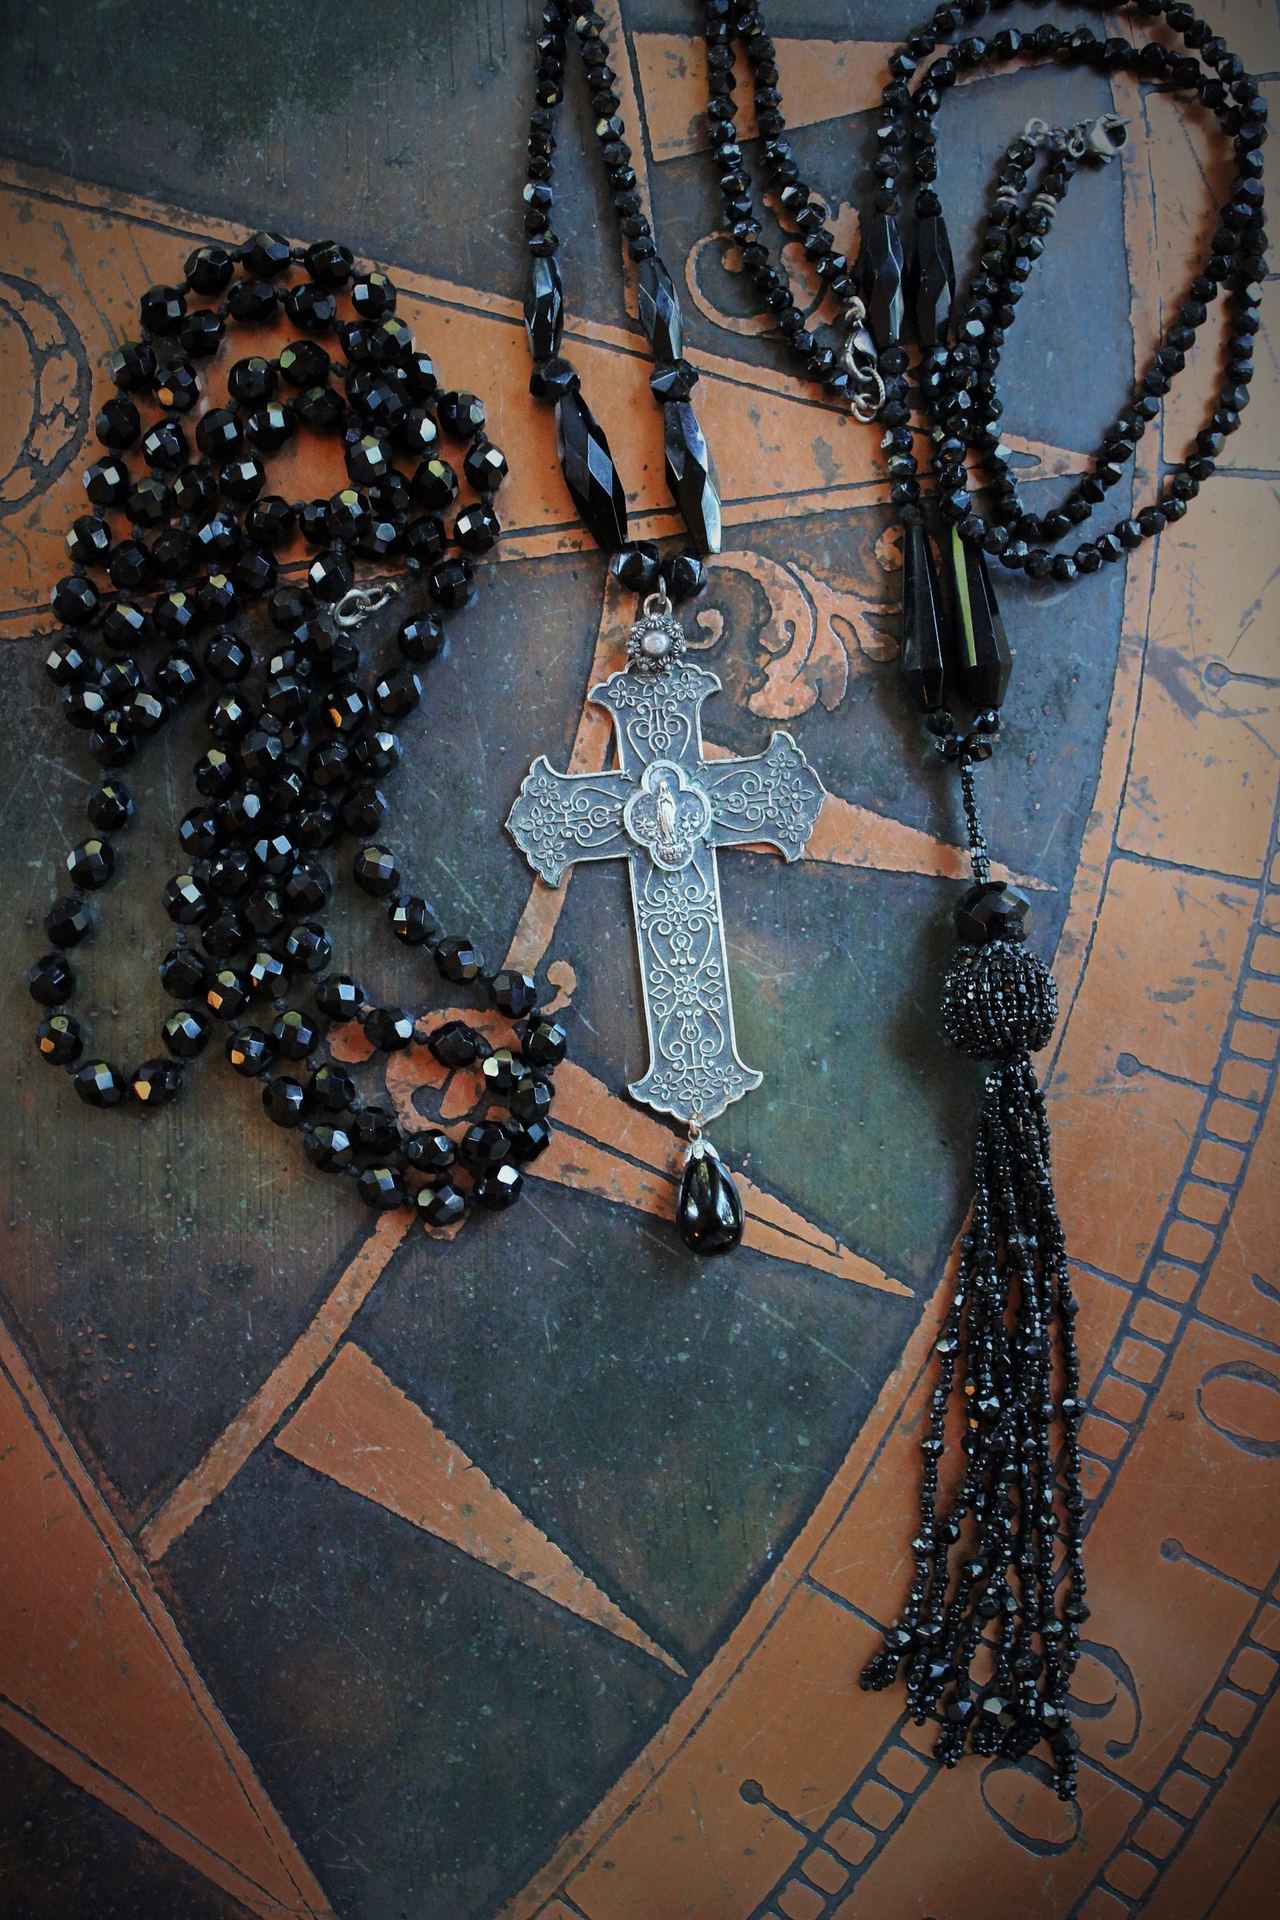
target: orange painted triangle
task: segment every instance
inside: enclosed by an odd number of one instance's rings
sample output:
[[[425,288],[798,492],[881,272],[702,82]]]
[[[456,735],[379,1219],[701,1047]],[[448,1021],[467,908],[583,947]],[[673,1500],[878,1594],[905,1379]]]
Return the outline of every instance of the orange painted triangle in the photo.
[[[264,1920],[331,1920],[331,1909],[198,1674],[142,1563],[112,1518],[8,1334],[0,1326],[0,1726],[107,1805],[136,1824]]]
[[[312,1468],[581,1617],[646,1652],[683,1677],[683,1669],[653,1641],[490,1481],[481,1469],[354,1344],[348,1343],[276,1440],[277,1447]]]

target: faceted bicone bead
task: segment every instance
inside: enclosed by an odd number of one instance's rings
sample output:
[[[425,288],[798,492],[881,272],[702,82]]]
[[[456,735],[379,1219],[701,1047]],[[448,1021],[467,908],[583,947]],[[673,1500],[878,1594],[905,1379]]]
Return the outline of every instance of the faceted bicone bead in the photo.
[[[73,1077],[73,1083],[77,1096],[88,1105],[101,1109],[116,1107],[123,1103],[127,1090],[127,1082],[118,1069],[106,1061],[85,1061],[77,1069]]]
[[[1025,939],[1027,917],[1030,912],[1030,901],[1026,894],[1008,883],[989,882],[976,885],[966,892],[955,912],[955,923],[958,936],[966,945],[981,946],[993,941],[1019,942]]]
[[[677,1211],[677,1222],[682,1239],[692,1252],[707,1255],[728,1251],[740,1244],[744,1223],[742,1205],[734,1182],[709,1143],[699,1139],[691,1146],[680,1189]]]
[[[954,674],[964,697],[973,709],[998,709],[1006,693],[1012,669],[1012,657],[983,550],[962,540],[958,527],[953,527],[951,537],[957,619],[951,636],[955,647]]]
[[[600,547],[610,554],[627,543],[627,510],[622,480],[613,461],[606,437],[579,391],[563,394],[556,406],[557,450],[568,490],[589,533]]]
[[[408,1205],[409,1197],[402,1176],[394,1169],[387,1166],[370,1166],[362,1169],[357,1182],[357,1190],[365,1204],[376,1210],[387,1210]]]
[[[941,215],[923,215],[917,222],[915,262],[911,278],[911,298],[917,340],[921,347],[930,348],[945,344],[956,281],[953,258],[945,223]]]
[[[893,215],[879,212],[871,214],[864,227],[858,269],[868,328],[878,349],[883,350],[898,343],[904,312],[903,280],[904,262],[902,243],[896,219]]]
[[[225,1051],[227,1059],[236,1073],[247,1078],[255,1077],[269,1067],[274,1059],[274,1048],[267,1034],[255,1026],[245,1026],[228,1038]]]
[[[456,1152],[450,1136],[437,1128],[408,1137],[402,1152],[402,1158],[409,1169],[420,1174],[434,1184],[442,1184],[456,1161]]]
[[[52,1065],[66,1066],[79,1058],[84,1046],[79,1023],[71,1016],[64,1013],[54,1013],[41,1021],[37,1029],[36,1046],[41,1057]]]
[[[523,1176],[515,1165],[509,1161],[477,1177],[473,1190],[473,1196],[477,1205],[488,1210],[497,1211],[512,1206],[519,1197],[523,1187]]]
[[[670,401],[663,406],[666,481],[696,548],[701,553],[719,552],[722,536],[719,479],[707,442],[691,405],[686,401]]]
[[[304,1151],[310,1163],[325,1172],[342,1172],[352,1166],[355,1156],[355,1146],[350,1134],[343,1126],[326,1123],[306,1129],[304,1137]]]
[[[43,956],[28,970],[28,985],[31,996],[38,1004],[49,1007],[61,1006],[71,997],[75,987],[75,976],[63,953],[52,952]]]
[[[176,1060],[153,1059],[145,1062],[135,1070],[130,1079],[129,1090],[134,1100],[146,1110],[155,1110],[171,1103],[181,1093],[182,1081],[181,1069]]]
[[[169,1014],[162,1023],[161,1036],[168,1050],[177,1058],[190,1058],[202,1052],[207,1044],[211,1033],[210,1021],[204,1013],[196,1009],[180,1009]]]
[[[305,1112],[305,1093],[300,1083],[287,1077],[278,1077],[265,1082],[262,1092],[263,1106],[269,1118],[276,1124],[284,1128],[293,1128],[301,1125]]]
[[[548,1018],[536,1018],[528,1021],[521,1031],[521,1049],[523,1057],[542,1072],[550,1071],[564,1059],[567,1049],[567,1035],[562,1025]]]
[[[461,1020],[453,1020],[443,1024],[428,1035],[427,1045],[434,1057],[446,1068],[457,1069],[472,1065],[488,1052],[488,1044],[479,1032]]]
[[[109,841],[94,836],[72,849],[66,858],[66,869],[74,884],[89,892],[105,885],[114,871],[114,851]]]
[[[389,1053],[402,1050],[412,1044],[414,1039],[414,1018],[401,1007],[373,1007],[364,1017],[362,1023],[365,1036],[376,1050]]]
[[[928,536],[922,521],[905,521],[902,531],[903,587],[900,665],[903,681],[920,711],[935,712],[942,704],[945,687],[945,667],[943,646],[944,618],[937,576]]]
[[[654,360],[660,363],[675,363],[682,359],[682,322],[679,302],[674,283],[661,260],[655,255],[641,261],[638,266],[638,317],[652,349]]]
[[[461,1193],[450,1184],[446,1183],[438,1187],[424,1187],[418,1194],[416,1203],[421,1218],[428,1228],[443,1228],[455,1226],[465,1215],[466,1203]]]
[[[436,943],[434,953],[436,965],[443,978],[454,984],[468,984],[480,977],[484,970],[484,960],[482,952],[474,942],[465,936],[448,936]]]
[[[524,316],[530,353],[535,363],[544,361],[558,354],[562,334],[564,314],[563,286],[555,257],[533,255],[530,259],[524,294]]]

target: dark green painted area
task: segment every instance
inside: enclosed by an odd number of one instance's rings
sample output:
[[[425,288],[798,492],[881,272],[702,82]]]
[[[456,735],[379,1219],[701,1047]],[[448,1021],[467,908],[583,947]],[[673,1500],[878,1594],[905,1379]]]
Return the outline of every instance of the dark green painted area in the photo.
[[[707,1660],[803,1522],[894,1363],[919,1308],[754,1254],[694,1267],[659,1222],[536,1183],[528,1205],[439,1247],[413,1237],[359,1315],[352,1336],[601,1587],[692,1672]],[[681,1686],[658,1664],[265,1447],[163,1563],[162,1580],[199,1667],[342,1917],[477,1920],[494,1912],[598,1798],[669,1712]],[[309,1168],[219,1061],[194,1075],[199,1095],[146,1124],[93,1117],[29,1053],[24,971],[92,770],[58,719],[31,642],[0,651],[0,736],[0,869],[8,975],[0,1058],[15,1096],[5,1143],[6,1312],[74,1437],[134,1526],[180,1481],[300,1333],[367,1230],[364,1213]],[[17,158],[178,205],[301,234],[333,230],[370,255],[510,295],[521,281],[518,204],[531,10],[522,5],[115,5],[0,6],[0,147]],[[976,1072],[941,1047],[935,1010],[955,887],[935,880],[734,855],[721,862],[739,1039],[767,1083],[715,1130],[734,1164],[924,1296],[961,1218]],[[501,953],[527,896],[528,875],[500,826],[531,757],[564,765],[582,704],[599,614],[601,561],[590,556],[492,569],[409,723],[386,837],[447,918]],[[1052,951],[1093,792],[1114,667],[1124,579],[1112,570],[1067,592],[997,579],[1017,657],[1001,755],[981,776],[990,836],[998,855],[1041,882],[1033,937]],[[1006,356],[1009,426],[1072,447],[1091,446],[1122,398],[1129,343],[1117,169],[1074,185]],[[0,1744],[0,1905],[9,1873],[31,1915],[222,1915],[226,1902],[36,1763]],[[170,933],[158,903],[199,737],[194,713],[128,776],[140,806],[99,937],[77,962],[101,1049],[126,1060],[151,1052],[164,1003],[153,973]],[[846,699],[788,723],[833,792],[950,840],[960,836],[954,792],[900,700],[894,667],[857,663]],[[574,965],[573,1056],[616,1090],[645,1065],[629,904],[622,867],[589,867],[575,878],[551,953]],[[1057,72],[960,90],[943,112],[944,192],[959,245],[1001,148],[1032,112],[1069,120],[1106,104],[1092,79]],[[754,753],[770,730],[746,705],[761,683],[762,592],[737,575],[715,593],[726,626],[708,661],[726,685],[704,714],[709,739]],[[567,122],[561,172],[566,281],[576,310],[620,321],[619,261],[602,202]],[[863,571],[886,516],[874,510],[734,529],[733,543],[837,581]],[[343,889],[328,919],[338,951],[376,997],[440,1003],[440,992],[384,937],[376,907]],[[652,170],[661,241],[673,268],[720,213],[703,157]],[[886,38],[904,23],[900,6],[788,1],[770,8],[775,31]],[[797,134],[805,174],[834,200],[848,198],[870,135],[867,117]],[[690,311],[693,340],[750,361],[774,356]],[[631,27],[689,31],[694,8],[626,6]],[[707,288],[728,307],[739,290],[711,263]],[[367,630],[377,652],[401,607]]]

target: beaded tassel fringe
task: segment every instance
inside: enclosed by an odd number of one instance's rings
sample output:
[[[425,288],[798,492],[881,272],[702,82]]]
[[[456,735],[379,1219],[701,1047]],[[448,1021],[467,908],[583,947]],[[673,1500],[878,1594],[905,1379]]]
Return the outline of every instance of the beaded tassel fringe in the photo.
[[[973,1161],[975,1200],[962,1242],[955,1291],[936,1345],[938,1368],[923,1447],[920,1531],[912,1543],[915,1570],[906,1606],[861,1678],[864,1688],[884,1689],[902,1672],[916,1723],[941,1720],[935,1758],[953,1767],[967,1748],[980,1755],[1019,1759],[1047,1741],[1060,1798],[1075,1794],[1077,1740],[1070,1723],[1068,1691],[1079,1648],[1079,1624],[1088,1617],[1080,1549],[1079,1374],[1064,1239],[1051,1181],[1048,1118],[1029,1051],[1046,1045],[1057,1017],[1056,992],[1048,970],[1021,945],[1025,898],[1010,888],[986,882],[971,890],[956,917],[965,945],[947,974],[942,1012],[948,1036],[962,1051],[995,1061],[985,1083]],[[954,1422],[963,1422],[963,1474],[955,1494],[939,1499],[939,1472],[952,1405]]]

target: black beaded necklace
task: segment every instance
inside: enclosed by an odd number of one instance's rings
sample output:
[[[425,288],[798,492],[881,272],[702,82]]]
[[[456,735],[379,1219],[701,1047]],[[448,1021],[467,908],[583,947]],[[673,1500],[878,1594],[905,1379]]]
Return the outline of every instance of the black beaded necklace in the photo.
[[[1267,105],[1239,58],[1183,0],[1135,0],[1135,11],[1172,28],[1188,51],[1054,26],[953,38],[994,9],[989,0],[954,0],[892,54],[876,130],[876,183],[856,267],[837,252],[824,208],[801,178],[785,130],[775,53],[757,5],[705,0],[710,136],[732,237],[799,370],[866,419],[878,416],[903,532],[902,677],[944,759],[958,766],[975,883],[955,912],[961,947],[943,984],[943,1029],[961,1051],[994,1063],[986,1079],[974,1156],[975,1196],[937,1349],[938,1369],[924,1435],[919,1527],[908,1599],[862,1683],[880,1689],[903,1672],[914,1719],[940,1721],[936,1758],[954,1766],[965,1749],[1017,1760],[1047,1741],[1059,1796],[1074,1795],[1078,1741],[1070,1725],[1069,1688],[1088,1611],[1081,1553],[1080,1376],[1065,1247],[1051,1182],[1047,1117],[1030,1054],[1048,1044],[1058,1015],[1052,976],[1023,946],[1029,902],[1017,889],[992,882],[972,771],[994,751],[1012,660],[986,561],[1066,585],[1116,560],[1184,515],[1248,401],[1267,240],[1262,218]],[[1000,426],[997,368],[1023,290],[1078,165],[1109,160],[1125,143],[1124,124],[1109,116],[1066,130],[1032,120],[1001,161],[975,276],[960,299],[936,179],[937,114],[956,79],[1018,58],[1128,73],[1186,95],[1216,115],[1238,169],[1208,253],[1134,393],[1105,436],[1089,472],[1053,512],[1033,514],[1019,500]],[[1218,396],[1191,452],[1165,474],[1157,500],[1071,552],[1052,552],[1118,485],[1222,289],[1228,294],[1227,358]],[[771,263],[735,128],[733,40],[738,37],[751,67],[764,168],[822,286],[840,304],[843,343],[838,353],[806,329],[784,274]],[[926,528],[912,427],[908,318],[917,344],[916,401],[931,453],[950,593],[942,594]],[[898,184],[909,143],[915,182],[915,257],[909,270],[898,225]],[[963,1468],[940,1498],[939,1469],[952,1397],[963,1411]],[[970,454],[991,495],[986,514],[975,511],[965,470]],[[968,706],[972,724],[961,732],[946,698]]]
[[[270,1120],[301,1131],[307,1157],[319,1170],[350,1175],[362,1199],[377,1210],[414,1204],[428,1228],[453,1227],[471,1205],[501,1210],[520,1197],[523,1166],[549,1145],[553,1071],[566,1052],[563,1028],[539,1011],[536,981],[509,968],[490,973],[474,940],[446,933],[425,898],[406,892],[396,857],[373,839],[389,806],[382,784],[402,757],[391,723],[420,703],[419,668],[443,650],[443,616],[474,601],[472,556],[492,549],[501,531],[492,500],[508,469],[475,394],[440,391],[433,365],[396,313],[396,289],[383,273],[357,270],[350,250],[330,240],[294,249],[277,234],[259,232],[243,248],[198,247],[187,260],[182,285],[153,287],[142,298],[140,338],[111,355],[115,393],[95,416],[96,437],[106,451],[84,474],[92,511],[76,520],[67,541],[75,570],[53,588],[52,609],[65,624],[46,661],[67,718],[106,773],[86,801],[92,834],[66,856],[71,890],[44,919],[53,948],[30,969],[30,993],[44,1009],[36,1046],[90,1107],[156,1110],[178,1096],[186,1066],[227,1023],[226,1056],[235,1072],[257,1082]],[[221,689],[207,711],[213,744],[193,770],[199,801],[178,827],[184,865],[163,890],[177,943],[159,967],[164,990],[181,1004],[161,1024],[164,1053],[129,1072],[87,1053],[82,1027],[65,1009],[76,984],[67,953],[93,930],[88,901],[115,872],[113,839],[135,811],[119,772],[200,684],[203,670]],[[331,971],[331,943],[318,918],[332,883],[318,856],[346,834],[358,841],[351,871],[361,890],[386,902],[393,935],[430,955],[444,983],[479,989],[512,1027],[512,1044],[494,1047],[481,1029],[456,1018],[431,1028],[399,1006],[373,1006],[353,979]],[[455,1139],[438,1127],[405,1134],[388,1111],[361,1098],[354,1076],[322,1054],[324,1023],[358,1020],[375,1054],[403,1050],[421,1038],[445,1069],[476,1066],[495,1107]],[[268,460],[303,428],[342,434],[349,484],[327,501],[293,502],[265,492]],[[401,567],[424,586],[430,609],[399,624],[396,660],[360,683],[355,629],[392,591],[355,585],[358,564]],[[272,358],[252,354],[229,367],[226,401],[198,414],[192,460],[185,417],[195,416],[203,379],[232,325],[262,325],[281,313],[302,333]],[[302,584],[280,584],[274,551],[298,528],[314,553]],[[264,595],[275,638],[259,656],[230,624]],[[442,513],[458,499],[459,479],[439,450],[440,430],[466,446],[461,468],[475,496],[446,531]],[[138,655],[155,640],[168,649],[148,672]],[[332,332],[346,361],[335,364],[316,336]],[[313,983],[315,1014],[294,1002],[305,981]],[[131,472],[126,455],[137,447],[147,471]],[[139,402],[158,412],[146,427]]]

